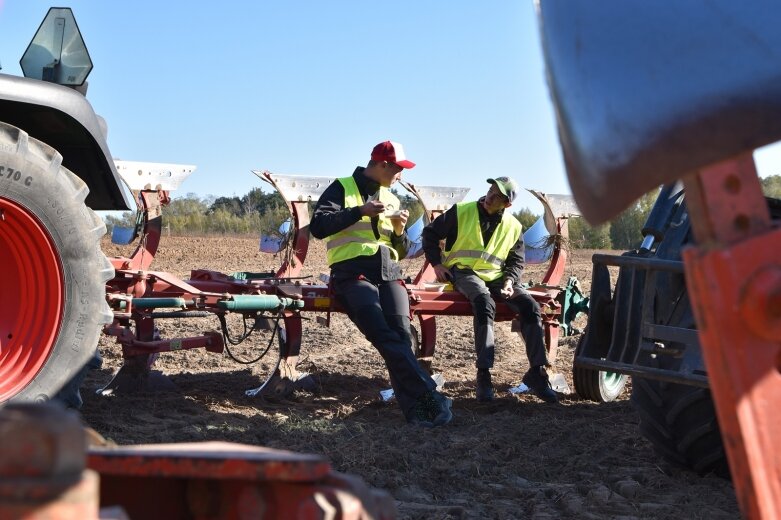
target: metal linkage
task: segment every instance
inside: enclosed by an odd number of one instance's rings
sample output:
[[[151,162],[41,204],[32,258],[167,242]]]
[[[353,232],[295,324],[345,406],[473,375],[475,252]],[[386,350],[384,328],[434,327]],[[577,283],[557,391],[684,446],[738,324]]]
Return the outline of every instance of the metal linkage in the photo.
[[[200,348],[217,353],[224,352],[226,335],[215,332],[207,332],[200,336],[184,338],[163,339],[158,336],[154,321],[161,314],[157,309],[174,308],[183,313],[205,313],[224,319],[225,313],[234,313],[255,320],[267,313],[274,314],[295,313],[304,305],[300,299],[276,296],[273,283],[266,286],[262,280],[238,280],[225,274],[204,270],[194,271],[191,279],[184,281],[168,273],[152,271],[131,271],[118,269],[114,279],[109,282],[107,298],[115,313],[115,321],[103,332],[116,337],[122,348],[125,362],[111,382],[100,391],[106,393],[133,392],[148,383],[148,373],[159,353]]]
[[[655,258],[640,251],[621,256],[598,254],[593,255],[590,319],[582,347],[575,362],[581,367],[624,373],[635,376],[649,376],[655,379],[708,388],[708,379],[699,355],[699,337],[693,322],[685,326],[671,324],[654,313],[662,296],[647,288],[655,287],[660,276],[684,275],[683,261]],[[655,361],[658,356],[673,356],[682,360],[677,370],[659,369]],[[611,282],[608,266],[619,267],[621,273],[616,282]],[[673,316],[679,316],[680,312],[675,312],[679,302],[668,302]],[[615,292],[611,295],[614,284]]]

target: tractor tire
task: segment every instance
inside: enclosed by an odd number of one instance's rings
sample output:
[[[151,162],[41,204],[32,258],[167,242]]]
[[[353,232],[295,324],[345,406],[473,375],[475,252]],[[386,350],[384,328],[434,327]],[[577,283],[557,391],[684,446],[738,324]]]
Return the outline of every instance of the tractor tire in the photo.
[[[573,380],[576,394],[582,399],[603,403],[614,401],[623,391],[629,378],[628,375],[588,368],[580,367],[575,363],[573,363]],[[582,336],[575,351],[575,357],[577,357],[585,337],[586,336]]]
[[[113,317],[105,299],[105,282],[113,277],[114,270],[100,248],[100,240],[106,230],[105,223],[83,203],[89,190],[82,180],[62,166],[62,156],[55,150],[16,127],[0,122],[0,267],[4,295],[0,317],[0,403],[11,401],[44,401],[53,398],[61,388],[83,372],[85,365],[94,358],[102,325],[111,322]]]
[[[701,475],[712,474],[729,479],[730,473],[710,391],[705,388],[634,377],[631,399],[640,416],[640,432],[652,445],[655,451],[663,458],[674,465],[690,469]]]
[[[635,376],[633,380],[631,400],[640,417],[640,432],[652,445],[657,454],[672,464],[690,469],[700,474],[715,474],[729,479],[729,468],[717,419],[712,396],[709,389],[697,386],[643,378]],[[671,274],[666,280],[658,276],[655,299],[658,303],[654,313],[658,323],[694,329],[695,323],[683,276]],[[660,355],[654,361],[655,368],[677,371],[683,361],[681,357]],[[680,347],[671,342],[670,347]]]

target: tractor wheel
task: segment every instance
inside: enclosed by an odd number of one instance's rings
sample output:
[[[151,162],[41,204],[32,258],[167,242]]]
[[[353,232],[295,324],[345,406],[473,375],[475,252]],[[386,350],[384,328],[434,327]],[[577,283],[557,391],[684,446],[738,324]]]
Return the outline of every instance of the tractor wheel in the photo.
[[[588,368],[579,367],[576,363],[573,363],[573,378],[576,394],[583,399],[604,403],[614,401],[623,391],[629,377],[628,375]],[[577,357],[585,337],[582,335],[575,352],[575,357]]]
[[[102,324],[111,322],[113,316],[105,300],[105,282],[113,276],[113,268],[101,251],[99,242],[107,229],[101,219],[83,204],[89,189],[84,182],[61,165],[62,157],[57,151],[17,128],[0,122],[0,267],[3,298],[0,316],[0,401],[41,401],[50,399],[94,357]]]
[[[673,464],[690,469],[700,474],[715,474],[729,479],[729,468],[711,394],[708,388],[643,378],[634,376],[632,388],[632,402],[640,417],[640,432],[649,441],[660,456]],[[679,274],[670,274],[666,276],[656,275],[655,316],[656,323],[691,329],[696,326],[683,275]],[[653,363],[654,368],[677,371],[684,358],[659,354]],[[695,366],[701,365],[693,360],[693,355],[701,355],[701,350],[694,351],[694,346],[683,346],[671,342],[673,348],[683,347],[690,349],[688,362]],[[662,258],[677,257],[666,251]],[[671,247],[676,243],[670,241]]]
[[[651,443],[658,454],[672,464],[691,469],[700,474],[714,474],[729,479],[729,469],[710,391],[704,388],[633,377],[632,401],[640,416],[640,430],[644,437]]]

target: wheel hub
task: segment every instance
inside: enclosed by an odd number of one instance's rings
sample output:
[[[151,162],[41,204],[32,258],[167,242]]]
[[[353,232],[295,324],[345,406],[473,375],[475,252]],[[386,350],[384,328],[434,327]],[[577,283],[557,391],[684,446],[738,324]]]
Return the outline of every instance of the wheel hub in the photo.
[[[52,237],[34,214],[26,208],[13,201],[0,197],[0,270],[4,296],[3,311],[0,317],[0,402],[6,401],[25,387],[35,378],[52,352],[62,324],[64,305],[64,280],[62,264]]]

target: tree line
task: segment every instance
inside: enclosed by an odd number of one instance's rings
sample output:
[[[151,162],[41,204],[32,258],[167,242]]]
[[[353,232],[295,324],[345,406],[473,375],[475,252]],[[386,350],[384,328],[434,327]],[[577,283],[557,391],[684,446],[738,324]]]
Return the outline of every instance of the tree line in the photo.
[[[610,222],[593,228],[582,218],[569,219],[569,237],[571,245],[576,248],[628,250],[638,248],[642,240],[641,230],[656,199],[658,190],[645,194],[632,205]],[[781,175],[772,175],[759,180],[766,197],[781,199]],[[525,229],[528,223],[519,217]]]
[[[279,226],[290,217],[286,204],[279,193],[265,193],[259,188],[255,188],[243,196],[223,197],[202,197],[190,192],[185,197],[173,199],[163,212],[164,225],[170,233],[178,235],[250,235],[279,233]],[[569,238],[571,247],[576,248],[629,250],[638,247],[642,240],[641,231],[658,193],[654,191],[646,194],[610,222],[599,226],[590,226],[584,219],[577,217],[569,219]],[[410,211],[409,225],[413,223],[423,214],[423,208],[414,197],[394,191],[400,200],[402,208]],[[764,192],[767,196],[781,199],[781,175],[773,175],[760,180]],[[114,226],[129,227],[135,226],[136,214],[127,211],[121,217],[107,216],[106,222],[110,232]],[[527,208],[523,208],[513,214],[526,229],[530,228],[540,216]],[[313,201],[310,205],[310,215],[314,208]]]
[[[203,198],[192,192],[183,197],[172,199],[169,205],[164,208],[163,213],[164,228],[172,234],[200,236],[205,235],[255,235],[259,233],[266,235],[279,234],[280,225],[288,219],[290,215],[284,200],[278,192],[266,193],[259,188],[255,188],[243,196],[221,197],[208,196]],[[423,214],[423,208],[413,196],[400,194],[394,191],[400,200],[402,208],[410,211],[409,224],[414,222]],[[109,215],[104,218],[110,233],[115,226],[129,228],[135,226],[136,216],[134,212],[126,212],[118,217]],[[310,216],[314,210],[314,201],[309,206]]]

